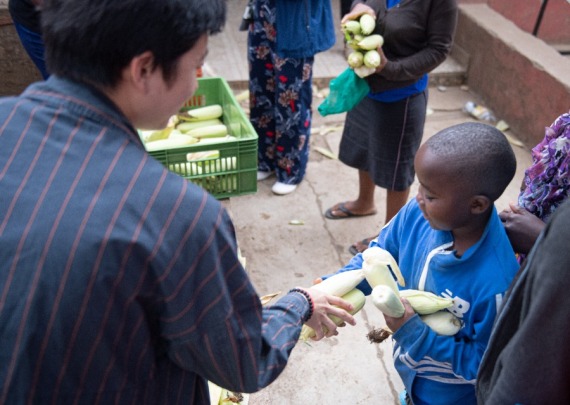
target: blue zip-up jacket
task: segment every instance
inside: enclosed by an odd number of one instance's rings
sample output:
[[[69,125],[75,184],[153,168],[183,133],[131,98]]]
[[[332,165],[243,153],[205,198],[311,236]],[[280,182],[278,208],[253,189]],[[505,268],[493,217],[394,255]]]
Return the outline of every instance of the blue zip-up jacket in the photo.
[[[282,57],[291,58],[300,58],[311,57],[320,52],[330,49],[336,41],[332,9],[330,0],[277,0],[276,7],[277,53]]]
[[[459,258],[449,248],[454,244],[451,232],[432,229],[424,218],[416,200],[412,199],[382,230],[377,240],[372,243],[389,251],[398,263],[408,288],[429,291],[441,296],[453,298],[455,304],[449,309],[462,321],[462,329],[454,336],[439,336],[415,315],[393,334],[395,366],[415,404],[476,404],[475,389],[477,371],[490,337],[491,330],[504,295],[519,268],[516,258],[495,207],[480,241],[472,246]],[[342,271],[362,268],[362,254],[357,254]],[[366,293],[370,293],[370,286],[364,281],[360,286]]]

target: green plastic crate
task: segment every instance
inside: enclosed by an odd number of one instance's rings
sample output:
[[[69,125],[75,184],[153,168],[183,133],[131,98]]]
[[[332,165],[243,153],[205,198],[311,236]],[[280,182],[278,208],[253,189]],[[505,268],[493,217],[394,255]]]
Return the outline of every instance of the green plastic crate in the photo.
[[[198,78],[199,88],[193,97],[181,109],[188,109],[215,104],[220,104],[223,108],[223,115],[222,120],[228,128],[229,134],[234,136],[238,139],[209,145],[194,144],[186,147],[148,152],[172,171],[202,187],[215,197],[221,199],[247,194],[251,194],[257,192],[257,134],[237,101],[224,78]],[[188,162],[187,155],[192,152],[218,151],[218,157],[192,161]]]

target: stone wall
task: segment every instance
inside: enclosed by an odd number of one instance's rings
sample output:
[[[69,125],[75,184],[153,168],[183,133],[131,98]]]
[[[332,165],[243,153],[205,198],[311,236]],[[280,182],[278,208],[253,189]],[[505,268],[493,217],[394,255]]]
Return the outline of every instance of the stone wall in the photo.
[[[537,37],[558,48],[564,50],[570,49],[570,2],[567,0],[548,0],[538,27]],[[458,0],[459,5],[468,4],[486,4],[512,22],[518,27],[524,31],[532,34],[539,18],[540,10],[545,0],[499,0]]]
[[[570,110],[570,58],[563,56],[545,42],[522,30],[513,23],[485,4],[462,4],[460,10],[455,45],[469,55],[467,71],[467,84],[497,116],[505,120],[530,148],[535,145],[544,137],[544,127],[550,125],[557,116]]]

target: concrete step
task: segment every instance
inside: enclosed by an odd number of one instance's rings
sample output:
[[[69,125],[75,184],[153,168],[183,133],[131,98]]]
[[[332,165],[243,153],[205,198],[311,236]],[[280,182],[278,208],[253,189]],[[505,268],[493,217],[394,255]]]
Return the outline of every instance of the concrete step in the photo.
[[[246,32],[233,31],[227,28],[224,32],[210,38],[209,54],[203,69],[204,76],[213,77],[224,77],[233,88],[247,88],[248,79],[247,46]],[[313,75],[313,82],[319,88],[328,87],[330,81],[348,67],[344,54],[343,46],[338,43],[328,51],[316,54]],[[445,61],[430,74],[430,85],[460,85],[466,82],[467,71],[466,66],[454,51]]]
[[[223,32],[213,36],[209,40],[209,53],[203,68],[204,75],[212,77],[222,77],[228,81],[232,88],[247,88],[248,76],[247,49],[247,33],[238,30],[245,5],[248,0],[235,0],[228,3],[228,18]],[[339,22],[336,34],[336,43],[330,50],[317,54],[315,58],[313,77],[314,84],[319,88],[328,87],[329,82],[347,68],[347,64],[344,54],[344,44]],[[466,58],[460,50],[453,49],[451,56],[430,74],[430,85],[463,85],[466,80]],[[339,0],[332,0],[336,20],[340,22],[339,9],[340,11]]]

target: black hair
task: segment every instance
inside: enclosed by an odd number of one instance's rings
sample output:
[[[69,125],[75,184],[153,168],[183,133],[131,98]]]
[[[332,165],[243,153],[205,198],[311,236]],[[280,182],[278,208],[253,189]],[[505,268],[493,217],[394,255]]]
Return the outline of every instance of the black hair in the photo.
[[[472,193],[485,195],[493,201],[497,200],[504,191],[516,173],[516,159],[512,148],[504,134],[495,127],[483,123],[469,122],[452,126],[444,129],[427,140],[426,145],[433,154],[441,158],[449,173],[471,187]]]
[[[113,87],[119,80],[122,69],[130,63],[132,59],[146,51],[153,52],[155,67],[160,67],[167,83],[175,73],[179,57],[191,49],[202,35],[219,33],[225,24],[226,12],[226,0],[45,0],[41,10],[42,33],[45,44],[47,69],[53,74],[76,81],[100,86]]]

